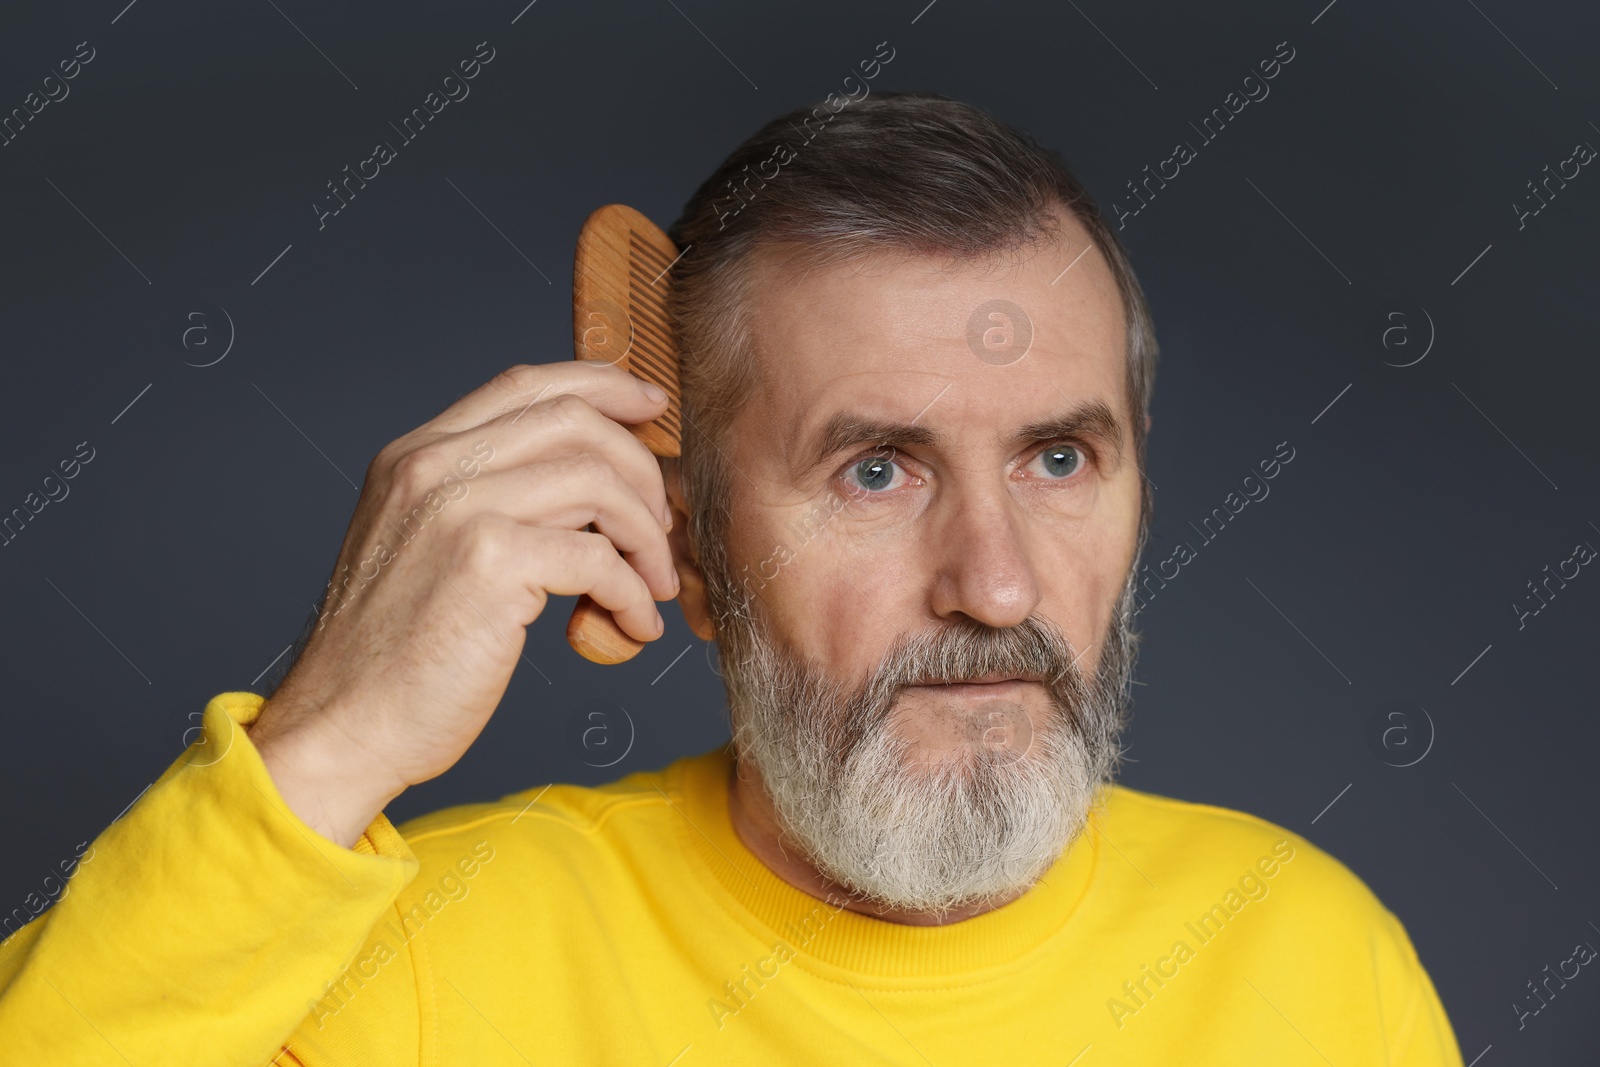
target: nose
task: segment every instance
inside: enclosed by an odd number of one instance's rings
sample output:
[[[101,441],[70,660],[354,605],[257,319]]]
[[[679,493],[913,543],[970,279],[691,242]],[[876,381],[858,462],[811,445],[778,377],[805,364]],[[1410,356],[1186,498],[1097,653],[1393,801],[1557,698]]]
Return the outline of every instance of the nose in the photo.
[[[936,618],[951,620],[964,616],[997,628],[1015,627],[1031,617],[1043,596],[1023,523],[1027,520],[1002,486],[982,488],[964,485],[950,488],[950,498],[941,502],[944,514],[931,526],[929,557],[936,567],[928,605]]]

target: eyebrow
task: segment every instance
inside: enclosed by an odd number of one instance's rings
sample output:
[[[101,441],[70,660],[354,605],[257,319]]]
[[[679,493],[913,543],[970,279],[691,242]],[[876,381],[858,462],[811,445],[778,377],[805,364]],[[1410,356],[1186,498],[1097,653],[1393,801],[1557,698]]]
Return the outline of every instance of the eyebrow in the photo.
[[[810,445],[797,451],[803,463],[794,470],[796,478],[809,474],[838,454],[857,445],[874,444],[898,449],[911,446],[939,448],[945,436],[929,427],[842,411],[831,416],[811,439]],[[1123,425],[1109,406],[1097,399],[1080,404],[1064,413],[1030,423],[1017,430],[1004,443],[1013,450],[1032,444],[1045,444],[1067,439],[1079,439],[1098,445],[1102,451],[1114,455],[1119,466],[1123,456]]]

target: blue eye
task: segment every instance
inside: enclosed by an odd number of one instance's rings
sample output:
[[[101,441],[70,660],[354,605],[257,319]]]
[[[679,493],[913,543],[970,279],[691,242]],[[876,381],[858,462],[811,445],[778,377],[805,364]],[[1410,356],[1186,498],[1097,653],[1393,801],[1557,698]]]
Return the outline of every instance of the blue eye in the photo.
[[[1045,449],[1038,457],[1047,472],[1055,479],[1064,479],[1077,472],[1083,465],[1083,450],[1075,445],[1065,444]]]
[[[888,456],[869,456],[855,463],[850,469],[850,473],[864,489],[874,493],[881,492],[891,487],[893,480],[893,473],[897,468],[897,464]]]
[[[862,495],[881,495],[906,483],[908,475],[892,454],[872,454],[859,459],[845,469],[844,476],[862,490]],[[1083,447],[1068,442],[1045,449],[1034,457],[1034,462],[1042,465],[1047,481],[1069,481],[1085,467],[1089,457]]]

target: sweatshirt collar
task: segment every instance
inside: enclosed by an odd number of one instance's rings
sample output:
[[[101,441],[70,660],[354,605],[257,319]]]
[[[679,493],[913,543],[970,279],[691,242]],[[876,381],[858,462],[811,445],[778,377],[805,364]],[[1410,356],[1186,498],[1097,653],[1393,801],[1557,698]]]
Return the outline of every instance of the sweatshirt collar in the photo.
[[[827,968],[886,977],[933,978],[1003,966],[1018,961],[1061,931],[1076,915],[1097,865],[1099,834],[1085,829],[1033,887],[1016,900],[979,916],[941,926],[909,926],[838,908],[784,882],[744,845],[733,826],[728,805],[734,761],[729,745],[682,762],[669,785],[682,818],[676,820],[682,845],[713,890],[746,926],[752,927],[767,942],[785,941],[799,956]],[[1091,824],[1100,820],[1105,791],[1098,794]]]

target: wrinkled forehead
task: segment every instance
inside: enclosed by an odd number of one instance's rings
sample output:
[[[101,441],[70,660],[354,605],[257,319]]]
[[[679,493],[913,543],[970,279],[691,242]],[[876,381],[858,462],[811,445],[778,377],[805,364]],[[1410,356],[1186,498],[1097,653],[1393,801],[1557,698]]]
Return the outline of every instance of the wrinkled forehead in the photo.
[[[849,414],[924,427],[947,447],[999,447],[1017,429],[1093,404],[1111,410],[1121,431],[1131,426],[1126,391],[1126,319],[1113,272],[1080,223],[1068,215],[1056,237],[974,260],[921,256],[897,250],[858,254],[845,261],[814,263],[809,249],[769,245],[754,254],[746,307],[757,368],[750,396],[736,423],[769,451],[775,446],[791,469],[808,455],[823,427]]]

